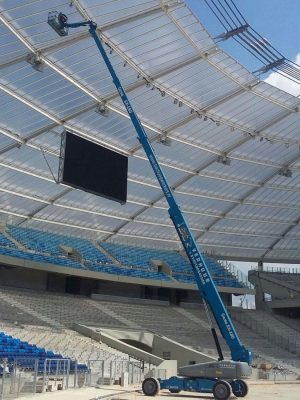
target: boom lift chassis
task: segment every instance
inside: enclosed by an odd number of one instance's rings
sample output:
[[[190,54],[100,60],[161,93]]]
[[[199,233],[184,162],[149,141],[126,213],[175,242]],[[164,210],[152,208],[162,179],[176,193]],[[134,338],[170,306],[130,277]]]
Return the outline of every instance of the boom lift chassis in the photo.
[[[152,378],[145,378],[142,387],[144,394],[151,396],[156,395],[160,389],[167,389],[173,393],[178,393],[182,390],[207,393],[212,393],[217,400],[227,400],[232,393],[238,397],[245,397],[248,390],[246,382],[241,379],[251,375],[251,369],[252,353],[242,345],[231,320],[221,299],[200,251],[168,183],[163,171],[160,166],[151,144],[139,119],[133,109],[108,57],[102,43],[97,34],[97,24],[92,21],[86,21],[69,24],[66,15],[53,11],[48,14],[48,24],[61,36],[67,36],[69,28],[75,28],[87,26],[90,34],[94,40],[109,71],[113,81],[135,128],[140,142],[143,147],[169,206],[168,212],[192,266],[198,288],[204,302],[208,303],[222,335],[226,341],[231,352],[231,360],[224,360],[215,329],[211,328],[216,344],[220,360],[213,362],[196,364],[179,368],[179,375],[163,380]]]

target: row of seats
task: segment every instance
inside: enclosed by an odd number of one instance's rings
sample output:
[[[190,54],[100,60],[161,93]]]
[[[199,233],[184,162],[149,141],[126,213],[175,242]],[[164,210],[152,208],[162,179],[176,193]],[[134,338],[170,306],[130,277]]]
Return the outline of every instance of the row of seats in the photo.
[[[45,368],[45,364],[46,362],[47,371],[52,372],[56,372],[57,369],[66,369],[66,364],[63,360],[63,356],[39,347],[37,346],[5,334],[4,332],[0,332],[0,359],[6,359],[11,373],[12,363],[17,363],[18,367],[27,370],[34,370],[38,365],[38,371],[43,372]],[[76,366],[80,371],[87,370],[87,366],[84,364],[80,364]],[[76,365],[75,361],[70,361],[70,371],[74,372]],[[3,373],[3,368],[1,365],[0,374]]]
[[[232,277],[222,276],[220,277],[212,275],[213,280],[216,286],[221,286],[239,287],[243,287],[242,286],[237,280]],[[191,284],[195,284],[196,282],[195,277],[192,275],[175,274],[174,277],[176,280],[181,282]]]
[[[19,250],[12,241],[2,234],[3,246],[0,238],[0,254],[26,259],[43,263],[48,263],[80,269],[87,269],[93,271],[138,278],[160,280],[167,281],[172,279],[166,273],[158,272],[152,264],[151,260],[158,260],[163,261],[170,266],[172,273],[172,278],[180,282],[191,283],[195,282],[189,261],[177,251],[144,248],[104,242],[100,242],[96,245],[92,244],[89,240],[52,233],[27,228],[12,226],[8,226],[8,234],[30,251]],[[205,255],[204,257],[206,264],[217,285],[233,287],[241,287],[242,285],[220,264],[215,260]],[[76,250],[82,257],[82,263],[64,255],[60,246],[70,247]],[[121,265],[116,265],[114,259],[116,259]],[[113,258],[108,258],[110,253]]]
[[[64,256],[55,256],[43,254],[16,249],[17,248],[0,247],[0,254],[1,254],[13,257],[22,258],[20,259],[30,260],[43,263],[47,263],[54,264],[62,266],[75,268],[78,269],[82,269],[82,265],[74,260],[68,258]]]
[[[134,266],[143,268],[148,269],[152,268],[149,262],[150,259],[157,258],[157,250],[151,249],[147,249],[130,246],[126,246],[114,243],[100,242],[100,246],[110,253],[116,259],[123,265],[128,266]]]
[[[157,249],[149,249],[123,245],[113,243],[99,242],[99,245],[114,256],[120,263],[126,266],[135,266],[142,267],[146,269],[152,269],[151,262],[152,259],[157,259],[166,262],[171,268],[173,273],[173,277],[177,280],[189,282],[194,282],[193,276],[186,279],[178,274],[183,273],[192,274],[190,262],[178,252],[174,251],[161,250]],[[205,263],[213,276],[219,276],[223,277],[222,283],[227,279],[232,282],[235,288],[237,280],[216,261],[208,256],[204,256]],[[179,279],[177,279],[178,275]]]
[[[94,265],[93,268],[94,271],[102,272],[112,274],[138,278],[149,279],[160,280],[167,281],[171,279],[168,275],[162,272],[157,272],[153,270],[151,271],[134,268],[124,268],[114,265]]]
[[[16,245],[10,240],[2,233],[0,233],[0,246],[5,247],[16,248]]]
[[[74,237],[70,237],[65,235],[39,231],[32,229],[13,226],[9,226],[9,234],[24,246],[31,250],[42,253],[46,253],[57,256],[62,255],[61,245],[72,248],[75,248],[85,260],[102,263],[107,263],[112,262],[105,254],[101,252],[88,240]]]

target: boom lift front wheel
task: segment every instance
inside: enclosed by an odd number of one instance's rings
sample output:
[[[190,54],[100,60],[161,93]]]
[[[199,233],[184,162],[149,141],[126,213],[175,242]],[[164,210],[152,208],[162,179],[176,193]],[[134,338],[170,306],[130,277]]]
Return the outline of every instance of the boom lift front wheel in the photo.
[[[142,389],[143,393],[147,396],[154,396],[158,393],[160,389],[160,385],[158,380],[154,378],[147,378],[143,381],[142,385]]]
[[[231,387],[229,383],[226,381],[220,380],[216,382],[213,388],[213,394],[215,399],[218,400],[227,400],[230,398],[231,394]]]

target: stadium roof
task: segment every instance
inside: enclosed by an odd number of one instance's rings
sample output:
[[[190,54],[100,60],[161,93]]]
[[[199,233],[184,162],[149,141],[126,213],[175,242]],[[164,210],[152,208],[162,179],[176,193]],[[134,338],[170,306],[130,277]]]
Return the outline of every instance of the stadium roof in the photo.
[[[196,17],[183,2],[175,0],[64,0],[3,0],[0,5],[0,90],[0,213],[2,222],[100,239],[153,247],[181,248],[177,234],[168,216],[167,206],[155,177],[98,51],[86,28],[70,30],[68,37],[58,37],[46,22],[49,11],[58,10],[68,15],[70,23],[92,18],[98,25],[99,34],[111,48],[109,56],[152,143],[171,186],[197,240],[206,252],[228,259],[300,262],[300,123],[299,112],[300,100],[260,80],[219,48]],[[122,205],[55,182],[58,172],[61,134],[65,129],[129,156],[128,202]],[[95,111],[104,102],[110,114],[105,117]]]

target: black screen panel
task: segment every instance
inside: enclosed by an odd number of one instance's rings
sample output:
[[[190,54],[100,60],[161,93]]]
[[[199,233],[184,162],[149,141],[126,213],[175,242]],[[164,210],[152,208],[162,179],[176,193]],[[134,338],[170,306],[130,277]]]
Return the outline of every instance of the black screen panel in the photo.
[[[62,149],[61,153],[63,160],[63,165],[60,171],[60,181],[73,187],[122,203],[126,203],[127,193],[127,183],[128,161],[127,157],[77,136],[69,132],[65,132],[62,144]]]

